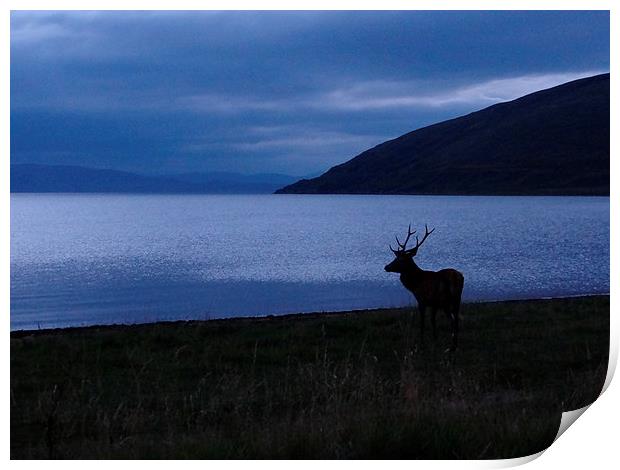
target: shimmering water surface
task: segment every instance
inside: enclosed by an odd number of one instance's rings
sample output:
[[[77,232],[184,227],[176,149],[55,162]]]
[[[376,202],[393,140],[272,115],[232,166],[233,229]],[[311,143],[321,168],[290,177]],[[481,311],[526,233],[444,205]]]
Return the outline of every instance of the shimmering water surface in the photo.
[[[384,272],[383,266],[393,259],[387,245],[404,234],[409,222],[422,231],[425,222],[436,229],[419,251],[418,264],[425,269],[457,268],[465,275],[465,300],[510,299],[602,293],[609,292],[609,198],[555,197],[311,196],[281,195],[112,195],[16,194],[11,196],[11,329],[19,329],[180,319],[196,319],[410,305],[413,298],[401,287],[397,275]]]

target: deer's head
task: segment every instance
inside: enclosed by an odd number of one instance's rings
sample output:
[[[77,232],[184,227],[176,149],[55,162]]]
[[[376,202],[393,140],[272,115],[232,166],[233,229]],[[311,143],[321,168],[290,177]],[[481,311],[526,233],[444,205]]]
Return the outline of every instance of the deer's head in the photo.
[[[425,224],[425,234],[421,241],[420,241],[416,235],[416,246],[407,250],[407,244],[412,235],[416,234],[416,231],[411,231],[411,227],[409,224],[407,236],[403,244],[396,236],[396,238],[399,248],[396,250],[390,246],[390,250],[394,253],[395,258],[392,262],[385,266],[385,271],[390,272],[402,273],[408,270],[414,266],[413,257],[417,255],[418,249],[424,242],[427,238],[434,230],[434,227],[430,232]]]

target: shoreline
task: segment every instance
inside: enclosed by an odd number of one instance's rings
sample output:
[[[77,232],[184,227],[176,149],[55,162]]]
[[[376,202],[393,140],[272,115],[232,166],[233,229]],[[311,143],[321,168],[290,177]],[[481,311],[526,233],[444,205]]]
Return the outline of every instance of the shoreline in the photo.
[[[397,196],[444,197],[553,197],[584,197],[589,198],[593,197],[606,198],[610,198],[610,194],[584,194],[578,193],[556,194],[542,194],[538,193],[516,194],[507,194],[477,193],[473,194],[459,193],[386,193],[289,193],[267,192],[229,192],[169,192],[131,192],[107,191],[103,192],[89,191],[74,191],[70,192],[64,191],[11,191],[9,195],[99,195],[150,196],[264,196],[376,196]]]
[[[308,320],[322,317],[363,315],[384,312],[396,312],[417,309],[417,304],[408,306],[326,311],[299,312],[282,314],[273,314],[205,319],[192,319],[164,320],[149,322],[119,323],[85,325],[30,329],[15,329],[10,331],[11,338],[50,334],[59,334],[91,330],[121,330],[153,326],[160,326],[185,324],[189,325],[225,323],[257,323],[274,320]],[[567,299],[598,298],[610,297],[610,293],[597,293],[593,294],[582,294],[519,299],[468,301],[461,304],[462,309],[471,306],[496,305],[507,304],[541,302],[550,302]],[[463,310],[460,315],[463,316]]]

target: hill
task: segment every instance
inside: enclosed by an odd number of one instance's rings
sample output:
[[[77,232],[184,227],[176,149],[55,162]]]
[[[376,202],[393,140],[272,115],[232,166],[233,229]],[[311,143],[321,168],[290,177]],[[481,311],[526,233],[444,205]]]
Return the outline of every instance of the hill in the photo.
[[[416,130],[372,148],[316,178],[302,180],[280,189],[276,193],[410,194],[549,195],[609,195],[610,139],[610,74],[601,74],[534,93],[509,102],[497,104],[473,113]]]
[[[75,166],[29,164],[12,164],[11,169],[11,193],[32,192],[107,193],[270,193],[279,187],[295,180],[293,176],[273,174],[244,175],[235,173],[190,173],[166,176],[148,176],[122,171],[87,168]]]

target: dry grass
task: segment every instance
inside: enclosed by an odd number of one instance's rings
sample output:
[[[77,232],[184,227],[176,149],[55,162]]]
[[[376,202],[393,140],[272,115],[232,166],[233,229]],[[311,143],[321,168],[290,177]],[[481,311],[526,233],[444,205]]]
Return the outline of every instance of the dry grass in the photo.
[[[547,447],[557,432],[561,411],[581,407],[596,399],[605,379],[609,341],[609,300],[608,296],[570,299],[464,305],[463,333],[459,350],[452,356],[443,352],[449,341],[448,322],[440,322],[439,341],[418,342],[417,327],[409,311],[397,309],[333,314],[89,328],[11,334],[11,458],[508,458],[531,454]]]

